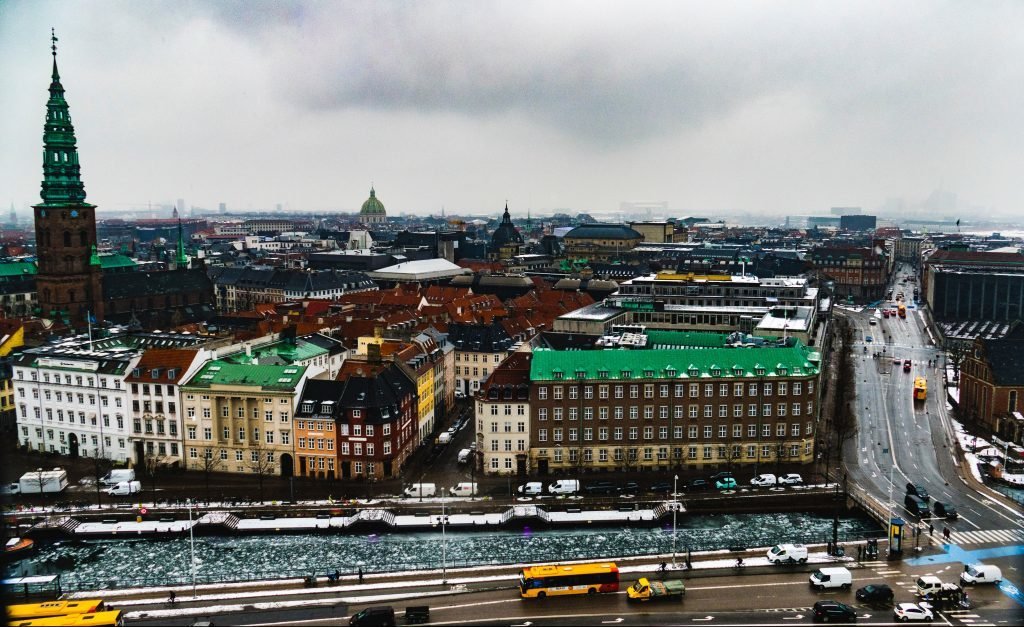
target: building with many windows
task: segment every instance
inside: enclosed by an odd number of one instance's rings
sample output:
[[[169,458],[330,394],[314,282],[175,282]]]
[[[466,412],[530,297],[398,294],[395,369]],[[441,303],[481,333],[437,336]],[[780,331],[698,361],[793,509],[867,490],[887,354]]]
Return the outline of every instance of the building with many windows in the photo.
[[[967,354],[960,369],[959,394],[959,415],[967,422],[1017,444],[1024,444],[1024,325],[1017,323],[1012,331],[1004,337],[996,339],[982,338],[976,339]]]
[[[189,469],[258,474],[262,477],[271,475],[292,476],[294,471],[293,418],[299,392],[308,375],[306,366],[287,365],[237,364],[222,360],[214,360],[205,363],[197,373],[180,386],[184,416],[184,443],[185,463]]]
[[[148,460],[159,466],[178,466],[182,460],[183,427],[178,388],[182,381],[192,376],[208,355],[203,350],[151,348],[146,350],[127,378],[131,401],[130,409],[132,452],[134,463],[143,468]]]
[[[530,406],[529,473],[571,472],[579,469],[696,468],[751,466],[755,472],[785,462],[809,463],[813,460],[820,354],[791,337],[783,342],[730,344],[727,335],[712,344],[710,334],[661,332],[643,348],[599,350],[567,350],[535,349],[530,364]]]
[[[489,375],[476,396],[475,405],[477,448],[481,458],[483,471],[489,474],[507,475],[512,474],[522,475],[527,472],[530,447],[530,361],[533,354],[527,350],[521,350],[513,353]]]
[[[456,395],[472,396],[479,390],[482,383],[508,355],[514,344],[513,339],[499,322],[493,322],[489,324],[463,323],[452,323],[449,327],[448,341],[454,346],[455,385]]]
[[[133,453],[129,440],[128,420],[130,403],[129,388],[125,380],[141,357],[142,351],[122,344],[99,347],[68,343],[31,348],[12,354],[12,361],[18,418],[19,441],[32,449],[77,457],[96,457],[122,462],[129,461]]]

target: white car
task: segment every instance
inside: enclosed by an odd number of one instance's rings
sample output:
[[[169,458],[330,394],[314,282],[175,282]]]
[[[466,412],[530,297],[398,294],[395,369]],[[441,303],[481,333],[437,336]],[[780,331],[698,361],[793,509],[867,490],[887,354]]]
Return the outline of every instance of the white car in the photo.
[[[0,494],[5,495],[15,495],[20,494],[20,483],[11,483],[0,486]]]
[[[779,485],[799,485],[803,483],[802,475],[798,474],[786,474],[778,477],[777,481]]]
[[[932,621],[934,617],[932,611],[925,604],[905,603],[900,603],[895,606],[893,612],[894,618],[899,621],[903,622],[912,621]]]
[[[773,474],[760,474],[752,479],[750,483],[754,486],[766,486],[768,487],[775,486],[777,482],[776,476]]]

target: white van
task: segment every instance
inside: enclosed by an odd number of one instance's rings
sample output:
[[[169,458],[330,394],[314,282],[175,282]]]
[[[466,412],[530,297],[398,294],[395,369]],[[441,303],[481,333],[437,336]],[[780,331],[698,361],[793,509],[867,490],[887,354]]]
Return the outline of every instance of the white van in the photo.
[[[408,497],[432,497],[436,495],[436,485],[433,483],[413,483],[404,490],[404,495]]]
[[[935,594],[940,590],[943,584],[941,580],[935,576],[923,576],[918,578],[916,585],[916,595],[920,597],[924,597]]]
[[[108,487],[115,486],[122,482],[130,482],[136,480],[135,471],[129,468],[130,469],[112,469],[107,475],[100,479],[100,483]]]
[[[450,488],[449,492],[453,496],[457,497],[476,496],[478,493],[478,485],[474,482],[461,482]]]
[[[1000,568],[996,566],[979,563],[967,564],[960,576],[961,585],[984,583],[993,583],[998,585],[1001,581],[1002,577]]]
[[[750,483],[754,486],[765,487],[774,487],[777,482],[777,477],[773,474],[760,474],[752,479]]]
[[[852,575],[848,569],[843,567],[829,567],[819,569],[810,575],[809,580],[811,587],[817,590],[838,588],[845,589],[849,589],[852,585]]]
[[[808,556],[808,550],[805,545],[799,544],[781,544],[773,547],[767,552],[767,558],[769,562],[774,564],[784,562],[794,563],[792,562],[806,563]]]
[[[551,494],[573,494],[579,492],[580,488],[580,481],[573,479],[561,479],[556,481],[548,486],[548,492]]]
[[[106,489],[106,493],[111,496],[127,496],[141,492],[141,482],[137,481],[122,481]]]
[[[470,448],[464,448],[459,451],[457,458],[457,462],[460,464],[464,464],[469,462],[472,452]]]
[[[543,484],[540,482],[529,482],[518,487],[517,492],[522,496],[535,496],[543,494]]]

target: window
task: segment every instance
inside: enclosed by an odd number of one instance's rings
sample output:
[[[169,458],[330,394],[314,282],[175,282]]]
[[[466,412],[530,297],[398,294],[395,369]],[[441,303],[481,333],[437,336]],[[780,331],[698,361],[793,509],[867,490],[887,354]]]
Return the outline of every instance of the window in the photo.
[[[788,392],[788,384],[785,382],[778,382],[778,396],[786,396]]]
[[[547,400],[548,395],[547,391],[547,387],[538,387],[538,400]]]
[[[799,416],[801,413],[801,404],[799,403],[793,403],[791,406],[793,416]]]
[[[614,439],[620,442],[623,438],[623,428],[621,427],[615,427],[614,430]]]
[[[555,386],[553,389],[553,400],[563,400],[563,386]]]
[[[688,429],[688,439],[698,439],[698,426],[690,426]]]
[[[786,423],[778,423],[776,430],[776,437],[785,437],[786,433]]]
[[[622,399],[623,397],[623,386],[621,385],[617,385],[616,384],[614,393],[616,399]]]
[[[699,385],[694,383],[689,385],[689,398],[698,398],[699,392]]]
[[[748,396],[757,396],[758,394],[758,384],[754,383],[752,383],[748,385]]]
[[[773,393],[773,384],[769,382],[767,382],[763,384],[763,386],[764,392],[762,393],[766,396],[771,396]]]
[[[703,413],[704,418],[713,418],[713,406],[709,404],[704,406]]]
[[[800,382],[793,382],[793,385],[792,390],[794,395],[801,395],[802,391],[802,383]]]

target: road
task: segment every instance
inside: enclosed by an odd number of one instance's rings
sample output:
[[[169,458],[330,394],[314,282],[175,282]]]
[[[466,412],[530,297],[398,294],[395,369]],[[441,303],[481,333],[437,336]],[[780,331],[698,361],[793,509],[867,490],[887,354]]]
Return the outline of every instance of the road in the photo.
[[[842,311],[855,329],[853,355],[857,377],[857,408],[859,430],[844,449],[844,458],[851,483],[866,489],[885,503],[890,501],[890,472],[892,477],[891,493],[894,512],[910,523],[919,521],[903,506],[906,483],[926,486],[932,500],[953,503],[960,512],[959,520],[948,521],[934,517],[921,519],[922,526],[933,525],[939,535],[943,527],[949,527],[955,540],[995,541],[1024,540],[1024,526],[1020,513],[997,502],[990,491],[964,479],[970,469],[958,467],[943,383],[943,359],[940,351],[930,345],[922,311],[912,306],[913,284],[898,282],[911,274],[907,269],[897,274],[896,291],[906,291],[908,308],[906,320],[897,317],[883,318],[874,308],[859,312]],[[923,403],[913,401],[913,380],[919,376],[926,377],[929,395]],[[901,363],[908,358],[912,362],[911,371],[905,373]],[[1000,532],[989,536],[983,532]]]
[[[214,617],[215,622],[239,625],[345,625],[347,616],[369,605],[390,604],[395,608],[401,625],[404,608],[411,605],[430,605],[431,625],[506,625],[510,627],[536,625],[646,625],[650,624],[721,625],[789,625],[811,622],[813,603],[818,600],[838,600],[856,608],[859,624],[893,624],[892,605],[870,605],[856,601],[853,590],[815,592],[808,587],[807,576],[812,567],[755,567],[748,571],[686,578],[687,591],[684,602],[667,601],[633,605],[627,602],[625,592],[593,596],[556,597],[543,600],[521,600],[514,585],[506,579],[483,590],[457,593],[431,592],[432,596],[409,595],[388,597],[389,590],[378,587],[362,593],[377,595],[371,603],[351,594],[323,606],[288,609],[271,608]],[[979,586],[968,591],[973,603],[972,609],[944,612],[936,617],[936,624],[981,626],[1021,624],[1022,606],[994,586]],[[853,568],[854,589],[869,583],[886,583],[894,589],[896,602],[914,602],[914,581],[923,574],[937,574],[945,580],[954,580],[959,565],[932,566],[879,561],[864,563],[862,568]],[[129,620],[129,624],[189,625],[195,616],[176,620],[165,617],[158,620]],[[647,572],[623,574],[623,587]],[[993,561],[1005,569],[1011,569],[1010,559]]]

